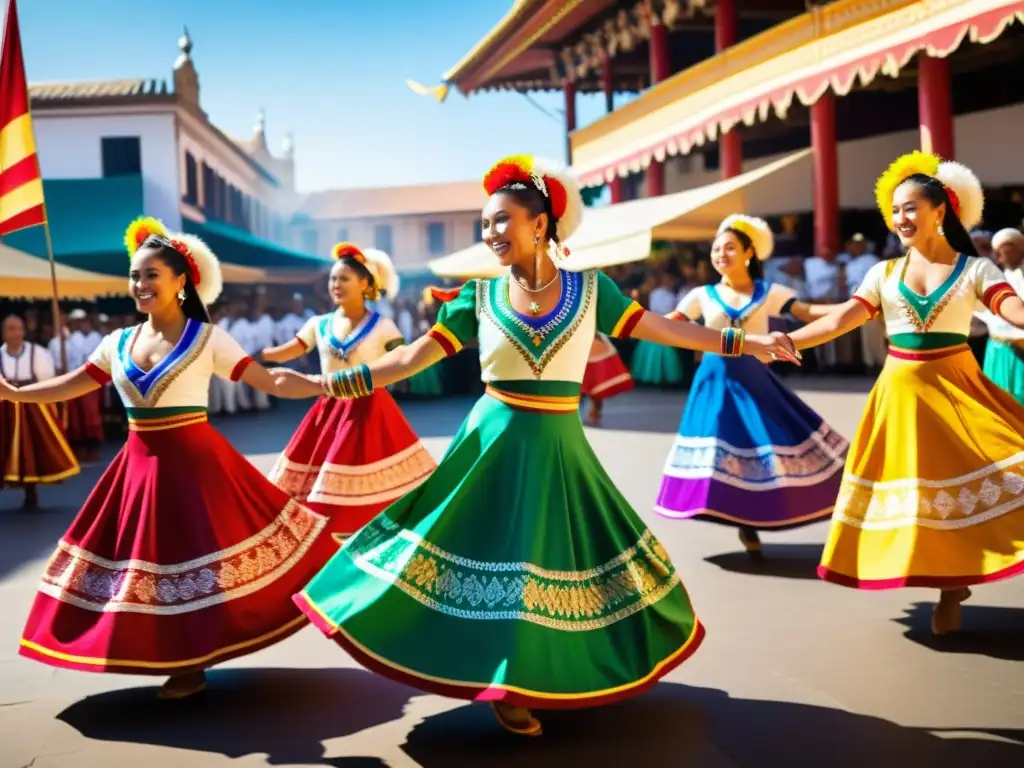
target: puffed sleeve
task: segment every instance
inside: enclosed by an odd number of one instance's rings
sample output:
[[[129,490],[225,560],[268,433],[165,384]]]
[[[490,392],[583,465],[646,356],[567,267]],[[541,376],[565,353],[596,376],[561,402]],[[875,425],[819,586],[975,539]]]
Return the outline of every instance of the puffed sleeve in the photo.
[[[379,321],[378,337],[381,341],[382,352],[388,352],[406,343],[403,335],[395,323],[391,318],[382,317]]]
[[[113,361],[119,353],[121,347],[135,330],[135,327],[116,330],[105,336],[97,348],[92,352],[84,366],[86,373],[99,383],[104,384],[111,380],[111,374]]]
[[[1007,280],[1005,275],[994,262],[986,258],[979,258],[976,263],[975,282],[976,295],[993,315],[1000,315],[1000,307],[1007,298],[1017,295],[1013,287]]]
[[[703,312],[701,306],[701,296],[704,291],[704,287],[697,287],[688,291],[678,303],[675,310],[668,317],[679,320],[688,320],[695,321],[701,319]]]
[[[216,325],[211,325],[211,336],[208,342],[211,346],[213,355],[213,367],[214,373],[223,378],[232,381],[238,381],[253,360],[242,347],[228,332]]]
[[[468,343],[475,339],[478,333],[477,300],[477,280],[470,280],[461,289],[456,296],[442,304],[436,322],[427,335],[436,341],[444,350],[447,356],[454,355]]]
[[[604,273],[597,272],[597,330],[615,338],[628,338],[646,311],[636,301],[624,295],[618,285]]]
[[[882,287],[890,262],[882,261],[871,267],[865,276],[861,284],[851,297],[865,306],[873,317],[881,311],[882,303]]]
[[[310,350],[316,347],[316,331],[317,325],[320,321],[320,317],[312,317],[307,320],[298,332],[295,337],[303,346],[306,350]]]
[[[33,350],[33,375],[37,381],[43,381],[55,377],[55,367],[53,359],[48,350],[35,344]]]

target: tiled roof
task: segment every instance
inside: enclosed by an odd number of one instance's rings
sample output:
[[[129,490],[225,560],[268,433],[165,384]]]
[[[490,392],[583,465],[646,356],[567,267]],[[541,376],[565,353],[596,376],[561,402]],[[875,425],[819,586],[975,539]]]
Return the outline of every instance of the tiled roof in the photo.
[[[53,103],[57,102],[108,99],[128,99],[170,95],[170,91],[166,80],[148,79],[125,79],[116,80],[52,83],[38,83],[29,85],[30,99],[35,102]]]
[[[480,180],[411,186],[329,190],[310,194],[302,204],[300,212],[312,219],[346,219],[451,213],[481,210],[487,199]]]

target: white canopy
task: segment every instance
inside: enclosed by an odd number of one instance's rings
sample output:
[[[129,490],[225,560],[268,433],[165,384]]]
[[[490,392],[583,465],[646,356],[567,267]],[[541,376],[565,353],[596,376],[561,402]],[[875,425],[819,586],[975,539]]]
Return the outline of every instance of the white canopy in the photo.
[[[652,240],[700,241],[713,239],[720,221],[730,214],[746,212],[745,192],[751,185],[764,182],[773,174],[809,156],[811,150],[805,149],[733,178],[682,192],[586,210],[580,228],[567,243],[571,254],[563,266],[573,272],[645,260],[650,254]],[[452,278],[492,277],[502,274],[503,270],[485,243],[479,243],[471,247],[429,262],[428,266],[437,276]]]

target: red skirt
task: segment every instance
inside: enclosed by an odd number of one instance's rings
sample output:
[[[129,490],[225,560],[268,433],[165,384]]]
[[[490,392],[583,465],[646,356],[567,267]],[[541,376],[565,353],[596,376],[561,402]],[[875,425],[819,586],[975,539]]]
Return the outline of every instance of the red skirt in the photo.
[[[350,536],[396,500],[418,487],[436,467],[435,461],[425,449],[392,397],[386,390],[380,389],[367,397],[351,400],[320,397],[306,415],[270,474],[270,480],[294,498],[315,511],[330,516],[329,529],[338,537]]]
[[[591,355],[588,360],[581,386],[581,395],[597,399],[606,399],[633,389],[635,384],[629,370],[610,341],[599,336],[595,340]]]
[[[68,438],[72,443],[77,443],[103,440],[104,436],[102,405],[103,390],[99,388],[66,403],[67,432]]]
[[[58,412],[55,406],[1,401],[0,409],[0,488],[4,483],[19,485],[55,483],[79,473],[80,467],[65,437],[59,422]]]
[[[301,628],[305,620],[291,601],[337,548],[325,532],[326,520],[297,504],[273,485],[206,422],[205,412],[134,421],[126,444],[101,478],[48,563],[22,635],[20,654],[54,666],[89,671],[163,675],[197,671],[276,643]]]

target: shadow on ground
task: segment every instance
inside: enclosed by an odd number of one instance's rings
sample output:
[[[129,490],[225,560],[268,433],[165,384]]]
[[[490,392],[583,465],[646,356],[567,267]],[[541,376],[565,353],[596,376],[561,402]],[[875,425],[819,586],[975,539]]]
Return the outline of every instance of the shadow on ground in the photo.
[[[822,544],[772,544],[763,542],[763,552],[753,556],[745,551],[729,552],[707,557],[705,561],[726,571],[740,574],[792,579],[814,580],[818,578],[816,571],[822,553]]]
[[[964,604],[962,628],[958,632],[943,636],[932,635],[930,624],[934,603],[919,602],[907,609],[905,617],[895,620],[907,627],[905,637],[936,652],[979,655],[1002,660],[1024,662],[1024,610],[1017,608]],[[979,590],[975,590],[972,600],[978,600]]]
[[[487,705],[467,704],[418,721],[407,734],[396,729],[394,740],[422,768],[561,767],[568,764],[631,765],[642,755],[643,763],[706,768],[762,766],[861,768],[866,765],[926,765],[930,768],[1018,764],[1024,754],[1024,745],[987,739],[970,728],[948,729],[951,738],[836,709],[785,702],[739,699],[715,689],[662,684],[649,693],[623,703],[598,709],[541,712],[545,735],[536,739],[510,736],[499,729]],[[265,753],[271,765],[304,764],[351,768],[373,768],[387,764],[377,756],[329,757],[321,743],[400,719],[414,691],[360,670],[232,669],[213,674],[211,690],[195,701],[168,703],[154,700],[154,687],[116,691],[83,699],[58,716],[89,739],[119,741],[218,753],[232,758]],[[997,736],[1021,742],[1024,731],[1004,730]]]

